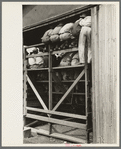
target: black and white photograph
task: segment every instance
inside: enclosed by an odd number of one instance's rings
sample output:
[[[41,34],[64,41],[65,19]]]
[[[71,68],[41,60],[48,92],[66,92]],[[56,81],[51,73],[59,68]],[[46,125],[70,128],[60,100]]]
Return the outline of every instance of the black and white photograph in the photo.
[[[109,145],[116,146],[119,142],[119,63],[119,2],[89,3],[85,2],[21,2],[21,30],[20,28],[21,36],[21,59],[21,71],[22,79],[20,79],[22,92],[21,97],[21,103],[22,111],[21,115],[22,119],[21,127],[22,133],[22,141],[24,146],[34,145],[41,146],[49,146],[78,147],[98,145],[103,145],[107,146]]]

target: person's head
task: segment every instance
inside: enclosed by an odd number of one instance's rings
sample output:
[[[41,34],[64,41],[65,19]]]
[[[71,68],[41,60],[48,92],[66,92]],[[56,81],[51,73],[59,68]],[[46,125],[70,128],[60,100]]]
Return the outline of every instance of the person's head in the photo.
[[[39,48],[35,48],[33,51],[33,54],[38,54],[39,50]]]

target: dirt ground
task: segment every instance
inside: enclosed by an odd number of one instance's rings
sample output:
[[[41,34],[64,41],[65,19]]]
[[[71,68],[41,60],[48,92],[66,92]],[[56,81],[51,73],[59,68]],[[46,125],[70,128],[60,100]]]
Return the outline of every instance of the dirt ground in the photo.
[[[71,142],[68,141],[55,138],[46,136],[39,134],[38,134],[35,132],[31,132],[31,136],[28,138],[24,138],[23,143],[26,144],[67,144],[65,143],[69,144],[73,143],[73,144],[75,143]],[[85,131],[78,129],[77,129],[70,127],[58,125],[53,125],[53,129],[54,133],[56,131],[57,133],[61,133],[67,135],[68,135],[79,138],[85,139],[86,134]],[[49,128],[47,124],[46,125],[34,127],[37,129],[40,129],[49,130]],[[92,132],[90,136],[90,141],[92,141]],[[77,144],[76,142],[75,144]]]
[[[59,144],[70,143],[72,142],[63,141],[65,140],[60,140],[56,138],[49,137],[37,134],[36,136],[35,134],[33,135],[29,138],[24,138],[24,139],[23,143],[26,144]]]

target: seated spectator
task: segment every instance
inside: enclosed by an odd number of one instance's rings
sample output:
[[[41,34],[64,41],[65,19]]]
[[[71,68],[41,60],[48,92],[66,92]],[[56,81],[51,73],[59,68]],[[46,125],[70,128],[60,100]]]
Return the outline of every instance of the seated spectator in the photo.
[[[54,28],[51,34],[50,39],[52,42],[56,42],[60,40],[59,36],[59,32],[61,29],[63,25],[61,22],[59,25]]]
[[[72,58],[74,54],[75,53],[66,53],[63,57],[61,61],[60,62],[60,66],[67,66],[71,65]]]
[[[41,38],[43,43],[48,43],[50,41],[50,37],[53,30],[54,29],[50,29],[48,30],[44,33],[44,34],[42,38]]]
[[[28,54],[29,55],[33,53],[33,52],[36,53],[39,51],[39,48],[33,47],[29,48],[27,48],[26,51]]]
[[[79,63],[79,56],[78,51],[73,57],[71,63],[72,66],[80,64]]]
[[[79,24],[81,27],[84,26],[91,27],[91,16],[87,16],[79,22]]]
[[[62,27],[59,33],[60,35],[60,41],[63,41],[68,39],[73,38],[71,31],[72,31],[73,25],[75,23],[68,23]]]
[[[81,30],[82,26],[79,25],[80,21],[87,16],[85,15],[87,14],[83,13],[80,15],[80,19],[79,19],[74,23],[72,31],[72,35],[75,37],[78,37]]]

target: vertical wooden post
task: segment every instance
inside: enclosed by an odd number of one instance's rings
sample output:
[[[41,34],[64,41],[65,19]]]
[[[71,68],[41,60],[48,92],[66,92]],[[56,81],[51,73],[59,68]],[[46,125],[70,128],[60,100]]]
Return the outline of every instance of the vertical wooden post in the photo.
[[[49,110],[52,110],[52,57],[51,52],[50,45],[48,45],[49,55],[49,74],[48,72],[49,76]],[[49,123],[49,134],[53,133],[51,132],[52,130],[52,125],[53,124]],[[51,116],[51,115],[50,114],[50,116]]]
[[[98,90],[98,86],[97,88],[96,83],[100,82],[98,80],[99,75],[98,74],[98,69],[99,65],[98,67],[99,55],[99,49],[98,45],[99,47],[98,37],[99,39],[98,35],[99,37],[98,30],[99,29],[98,22],[98,7],[93,7],[95,8],[91,8],[91,17],[92,21],[91,30],[92,34],[91,35],[91,41],[92,57],[92,115],[93,131],[93,143],[97,143],[97,131],[96,133],[97,127],[96,123],[97,115],[98,115],[97,112],[98,106],[96,101],[99,93]]]
[[[89,96],[89,83],[88,85],[89,81],[89,75],[88,66],[87,59],[88,51],[87,44],[87,40],[86,38],[85,51],[85,105],[86,103],[85,107],[86,117],[87,118],[86,121],[86,132],[87,130],[86,135],[86,139],[88,144],[89,142],[89,133],[88,128],[89,130],[88,116],[89,108],[88,104]]]
[[[26,68],[27,64],[26,55],[25,48],[23,48],[23,89],[24,87],[23,92],[24,90],[23,97],[23,118],[24,124],[23,124],[25,127],[26,123],[26,118],[25,117],[27,112],[26,108],[27,104],[27,100],[26,102],[27,98],[27,80],[26,76],[27,72],[27,66]]]

